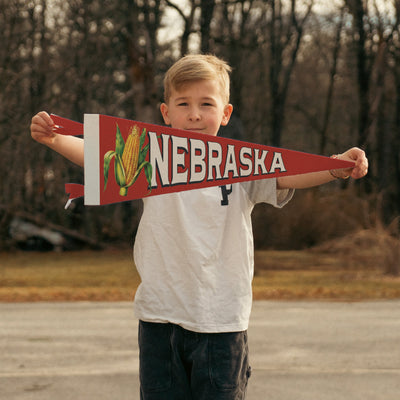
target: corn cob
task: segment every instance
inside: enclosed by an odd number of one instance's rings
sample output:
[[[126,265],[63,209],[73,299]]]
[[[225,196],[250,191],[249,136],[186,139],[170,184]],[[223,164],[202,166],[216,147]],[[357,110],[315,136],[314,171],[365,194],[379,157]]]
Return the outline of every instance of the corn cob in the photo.
[[[110,165],[114,157],[114,172],[116,182],[120,188],[119,195],[126,196],[129,187],[134,184],[143,168],[145,171],[145,176],[149,186],[149,193],[151,190],[152,166],[146,159],[149,148],[149,144],[145,145],[146,133],[145,127],[139,135],[139,129],[136,125],[131,128],[125,144],[119,128],[117,124],[116,139],[116,145],[115,150],[107,151],[104,156],[104,164],[103,168],[104,176],[104,190],[106,190]]]
[[[125,179],[128,186],[134,177],[138,167],[139,152],[140,136],[137,125],[135,125],[132,129],[126,141],[124,149],[122,156],[122,162],[125,173]]]

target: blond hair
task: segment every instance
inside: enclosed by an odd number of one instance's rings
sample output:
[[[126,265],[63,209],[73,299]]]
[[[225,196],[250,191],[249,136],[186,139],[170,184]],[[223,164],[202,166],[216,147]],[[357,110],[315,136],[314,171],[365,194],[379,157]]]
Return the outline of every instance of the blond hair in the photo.
[[[230,80],[229,75],[231,68],[226,62],[212,55],[207,55],[198,54],[194,55],[187,55],[175,62],[166,73],[164,80],[164,101],[168,103],[172,90],[179,90],[186,84],[197,81],[206,80],[216,80],[219,84],[221,96],[225,104],[229,103]]]

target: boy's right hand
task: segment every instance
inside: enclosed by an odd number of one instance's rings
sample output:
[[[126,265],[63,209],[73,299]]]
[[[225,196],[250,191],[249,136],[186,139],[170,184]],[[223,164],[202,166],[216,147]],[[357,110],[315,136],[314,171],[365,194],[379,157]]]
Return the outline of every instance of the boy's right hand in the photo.
[[[33,139],[42,144],[49,145],[53,144],[57,134],[53,133],[54,123],[49,114],[45,111],[41,111],[32,118],[30,127],[31,131],[31,135]]]

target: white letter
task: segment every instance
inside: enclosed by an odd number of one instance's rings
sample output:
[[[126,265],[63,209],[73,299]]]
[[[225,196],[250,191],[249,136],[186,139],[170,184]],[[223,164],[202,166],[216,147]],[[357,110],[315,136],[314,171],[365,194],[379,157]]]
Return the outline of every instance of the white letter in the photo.
[[[205,143],[201,140],[191,138],[190,141],[190,156],[191,154],[190,162],[191,160],[190,169],[190,183],[200,182],[204,180],[206,175],[206,171],[205,154],[206,154]],[[196,167],[200,167],[200,171],[196,171]],[[195,154],[197,149],[201,154]]]
[[[214,179],[213,172],[212,170],[215,169],[215,179],[221,179],[220,164],[221,166],[222,158],[222,150],[221,145],[217,142],[213,142],[209,141],[208,143],[207,141],[208,149],[208,176],[207,180],[209,180],[209,181]],[[214,156],[213,152],[218,154],[214,157]]]
[[[268,174],[268,170],[266,168],[265,163],[265,159],[268,152],[267,150],[263,150],[260,159],[259,156],[259,149],[255,149],[255,157],[254,164],[255,162],[254,169],[254,175],[259,175],[259,169],[261,166],[262,174],[262,175],[267,174]]]
[[[279,169],[281,173],[282,172],[286,172],[286,169],[283,162],[282,155],[281,153],[274,152],[273,158],[270,170],[270,173],[274,173],[276,169]]]
[[[171,156],[172,157],[171,164],[172,172],[171,185],[181,184],[183,183],[187,183],[188,170],[185,167],[185,155],[188,151],[188,145],[187,138],[185,137],[171,136],[172,143],[172,147]],[[179,173],[178,167],[183,167],[184,171]],[[183,149],[185,152],[178,153],[178,149]]]
[[[150,157],[149,155],[150,162],[153,168],[153,171],[151,185],[152,189],[157,187],[157,170],[160,177],[161,186],[168,186],[170,185],[168,177],[168,153],[169,135],[162,134],[162,140],[163,144],[162,155],[160,149],[156,133],[148,131],[150,147],[149,145]]]
[[[226,162],[225,164],[224,179],[229,177],[229,172],[233,172],[233,177],[238,177],[237,165],[236,164],[235,150],[234,145],[228,145]]]
[[[240,161],[241,165],[246,166],[248,168],[244,168],[240,167],[240,176],[243,177],[250,176],[252,172],[252,159],[250,158],[245,157],[246,154],[250,156],[251,157],[252,156],[252,152],[251,148],[246,147],[242,147],[240,150]]]

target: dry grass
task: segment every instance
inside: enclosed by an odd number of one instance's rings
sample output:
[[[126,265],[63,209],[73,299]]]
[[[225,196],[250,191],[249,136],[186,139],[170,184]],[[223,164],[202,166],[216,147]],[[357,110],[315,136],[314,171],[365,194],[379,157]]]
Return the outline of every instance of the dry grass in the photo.
[[[375,231],[361,231],[338,240],[332,241],[311,250],[295,251],[257,251],[255,257],[255,274],[253,289],[255,299],[309,299],[354,301],[374,299],[385,299],[400,298],[400,278],[388,275],[388,263],[397,268],[400,261],[399,242],[384,233]],[[65,253],[0,253],[0,301],[75,301],[79,300],[92,301],[116,301],[131,300],[140,281],[132,260],[132,249],[97,252],[88,251]]]
[[[108,300],[112,301],[131,300],[140,280],[133,263],[131,250],[115,251],[96,252],[92,251],[60,253],[28,253],[24,252],[0,254],[0,301],[70,301],[82,300],[95,301]]]
[[[398,257],[400,246],[400,242],[383,231],[371,230],[364,230],[323,244],[310,250],[285,252],[265,251],[256,253],[256,276],[253,287],[255,299],[318,299],[355,301],[360,300],[400,298],[400,278],[389,274],[399,271],[400,256]]]

